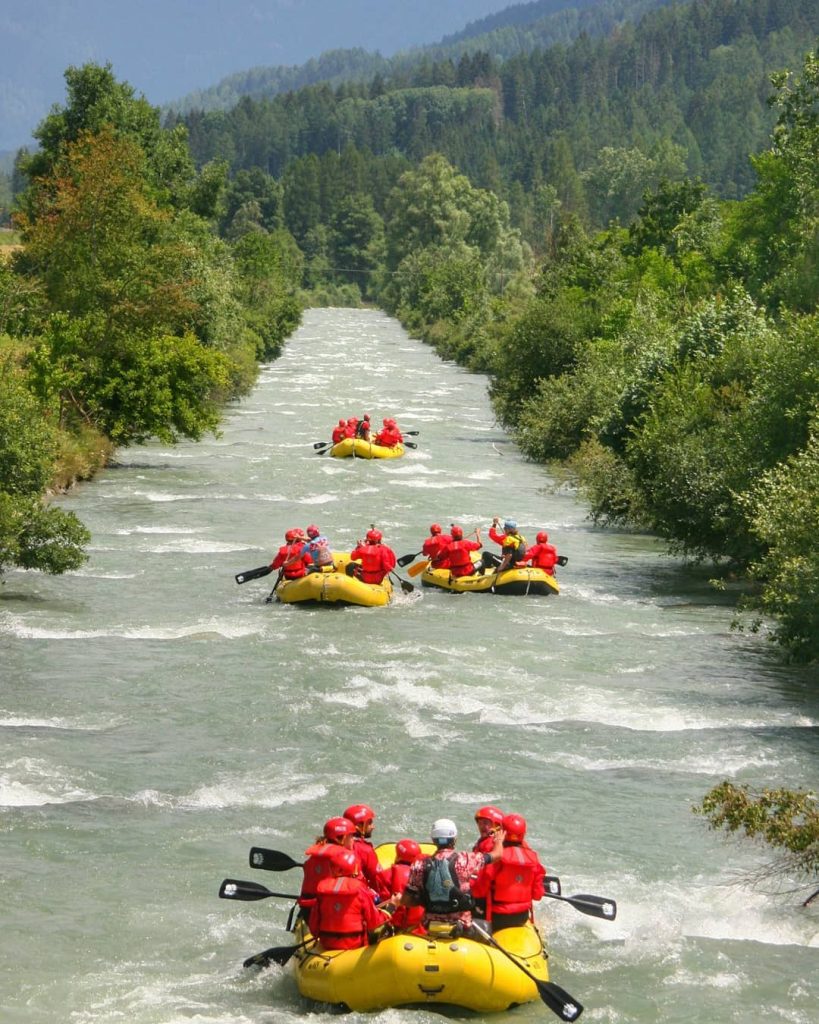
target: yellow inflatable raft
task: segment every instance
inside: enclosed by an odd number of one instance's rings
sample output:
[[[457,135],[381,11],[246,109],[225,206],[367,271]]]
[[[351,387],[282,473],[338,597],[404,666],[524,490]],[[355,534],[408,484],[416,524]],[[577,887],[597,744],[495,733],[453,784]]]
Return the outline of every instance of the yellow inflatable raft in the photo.
[[[392,583],[387,575],[381,584],[368,584],[346,574],[345,569],[350,560],[349,554],[334,552],[334,565],[294,580],[283,580],[276,589],[276,598],[283,603],[327,603],[373,607],[383,606],[389,603],[392,593]]]
[[[366,459],[394,459],[404,455],[405,449],[403,445],[399,444],[394,447],[390,447],[379,445],[361,438],[345,438],[330,448],[330,455],[337,458],[352,457]]]
[[[423,572],[421,578],[423,585],[461,593],[491,593],[517,595],[546,595],[559,593],[559,586],[555,577],[538,568],[526,566],[521,568],[511,568],[499,573],[487,569],[484,575],[474,575],[463,577],[452,577],[448,569],[434,569],[427,567]]]
[[[400,932],[373,945],[354,950],[326,951],[318,944],[295,952],[295,973],[299,991],[304,997],[342,1009],[363,1012],[403,1006],[445,1005],[484,1013],[505,1011],[516,1005],[539,999],[538,989],[532,980],[500,951],[487,944],[462,937],[454,937],[449,926],[441,925],[439,934],[421,935]],[[547,956],[539,931],[529,923],[524,927],[504,929],[495,933],[494,940],[516,958],[525,970],[543,983],[549,980]],[[380,844],[376,850],[381,867],[389,866],[395,858],[395,844]],[[296,943],[311,936],[302,920],[296,926]],[[436,849],[431,844],[421,843],[422,853],[429,855]]]
[[[300,993],[306,998],[351,1011],[370,1011],[402,1006],[447,1005],[483,1013],[506,1011],[516,1005],[539,999],[538,989],[532,980],[500,951],[489,945],[463,937],[453,937],[445,927],[446,934],[421,936],[410,933],[399,933],[381,940],[375,945],[352,950],[324,951],[319,944],[296,952],[295,974]],[[549,981],[547,957],[539,932],[532,924],[523,927],[502,929],[494,934],[496,942],[513,955],[525,970],[540,981]],[[296,929],[296,943],[310,937],[301,922]]]

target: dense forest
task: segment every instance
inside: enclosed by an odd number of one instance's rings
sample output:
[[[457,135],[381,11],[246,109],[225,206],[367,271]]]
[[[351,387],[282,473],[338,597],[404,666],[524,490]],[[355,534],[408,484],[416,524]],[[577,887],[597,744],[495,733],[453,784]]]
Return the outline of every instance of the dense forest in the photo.
[[[755,613],[774,618],[774,636],[792,659],[819,658],[819,316],[819,87],[819,9],[809,0],[702,0],[658,9],[610,34],[500,59],[483,51],[421,62],[361,81],[316,85],[267,99],[242,99],[232,110],[161,117],[107,68],[68,69],[68,100],[37,128],[38,151],[18,155],[14,183],[21,247],[0,268],[0,563],[60,571],[82,556],[82,527],[65,514],[40,503],[42,490],[82,475],[115,446],[157,437],[196,437],[217,425],[220,403],[252,385],[257,361],[274,358],[306,303],[378,303],[447,357],[489,374],[495,413],[532,460],[565,462],[586,493],[596,522],[653,531],[688,558],[713,562],[717,579],[742,581],[751,628]]]

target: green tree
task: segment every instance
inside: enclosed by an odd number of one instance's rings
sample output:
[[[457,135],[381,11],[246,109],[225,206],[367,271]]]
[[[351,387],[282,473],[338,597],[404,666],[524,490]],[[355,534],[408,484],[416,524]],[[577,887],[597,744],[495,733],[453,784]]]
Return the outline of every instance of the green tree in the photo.
[[[749,602],[750,606],[776,618],[775,639],[785,647],[794,659],[805,662],[819,660],[819,510],[819,415],[807,447],[765,473],[741,501],[753,531],[764,546],[764,554],[751,568],[751,573],[761,584],[761,592]]]
[[[702,802],[693,808],[694,812],[706,818],[712,829],[742,834],[752,840],[760,840],[777,853],[775,859],[757,875],[761,878],[801,877],[807,882],[814,880],[819,872],[819,810],[814,794],[809,791],[784,789],[764,789],[756,793],[747,786],[738,786],[725,780],[707,793]]]
[[[12,566],[57,573],[76,568],[86,560],[82,547],[89,539],[89,533],[72,513],[42,504],[40,494],[50,482],[57,448],[56,435],[43,416],[43,411],[25,385],[25,379],[12,358],[8,339],[0,338],[0,573]]]

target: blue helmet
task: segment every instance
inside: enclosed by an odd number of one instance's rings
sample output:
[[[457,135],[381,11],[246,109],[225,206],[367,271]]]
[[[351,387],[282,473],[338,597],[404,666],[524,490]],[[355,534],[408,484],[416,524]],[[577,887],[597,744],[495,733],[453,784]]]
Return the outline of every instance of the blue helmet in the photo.
[[[517,530],[517,521],[510,519],[505,520],[503,525],[505,530]]]

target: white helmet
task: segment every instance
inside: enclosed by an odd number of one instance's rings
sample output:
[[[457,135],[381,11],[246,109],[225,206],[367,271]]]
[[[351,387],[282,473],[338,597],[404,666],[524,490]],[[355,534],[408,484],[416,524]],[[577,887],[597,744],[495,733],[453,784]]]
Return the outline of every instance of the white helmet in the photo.
[[[436,841],[440,839],[447,840],[454,840],[457,836],[457,828],[454,822],[449,819],[442,818],[435,821],[432,826],[431,833],[432,840]]]

